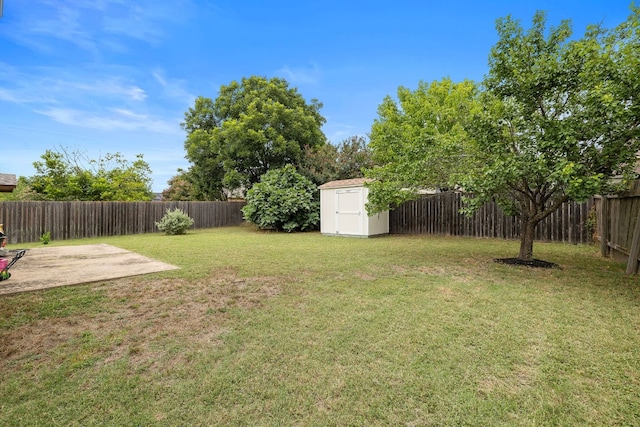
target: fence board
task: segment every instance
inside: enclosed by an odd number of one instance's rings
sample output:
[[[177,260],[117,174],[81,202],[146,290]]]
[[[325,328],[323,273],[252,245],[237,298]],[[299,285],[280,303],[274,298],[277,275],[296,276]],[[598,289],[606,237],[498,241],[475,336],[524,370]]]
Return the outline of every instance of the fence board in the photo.
[[[241,210],[245,202],[66,202],[44,202],[22,201],[20,202],[0,202],[0,223],[3,223],[9,242],[13,244],[38,241],[43,233],[50,232],[52,240],[62,240],[123,235],[156,232],[155,222],[159,221],[169,209],[180,208],[194,219],[194,229],[238,225],[244,220]]]
[[[611,257],[619,261],[627,263],[627,271],[634,274],[637,270],[638,258],[635,252],[640,244],[640,232],[636,232],[637,223],[640,219],[640,181],[639,179],[628,193],[617,195],[597,196],[596,201],[596,211],[598,215],[597,230],[597,238],[600,242],[601,254],[606,257]]]
[[[506,215],[496,203],[487,203],[470,216],[459,213],[463,205],[460,193],[442,193],[423,197],[417,200],[404,203],[390,213],[389,219],[390,233],[395,234],[428,234],[494,238],[515,239],[519,238],[519,221],[515,217]],[[538,225],[535,236],[536,240],[552,241],[576,243],[591,243],[591,237],[584,226],[593,201],[589,201],[584,203],[568,202]]]

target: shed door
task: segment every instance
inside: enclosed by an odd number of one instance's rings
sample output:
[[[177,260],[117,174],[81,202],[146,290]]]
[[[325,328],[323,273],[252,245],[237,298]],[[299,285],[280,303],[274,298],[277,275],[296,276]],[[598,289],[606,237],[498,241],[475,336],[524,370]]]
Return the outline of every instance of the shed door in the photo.
[[[336,234],[363,235],[363,203],[362,199],[363,195],[363,188],[356,188],[350,189],[336,190]]]

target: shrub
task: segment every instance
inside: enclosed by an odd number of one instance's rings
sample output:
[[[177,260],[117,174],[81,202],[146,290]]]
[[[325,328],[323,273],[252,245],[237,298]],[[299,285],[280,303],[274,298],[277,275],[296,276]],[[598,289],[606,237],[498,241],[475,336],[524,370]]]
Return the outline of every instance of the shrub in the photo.
[[[40,240],[42,244],[47,245],[51,240],[51,236],[50,232],[47,231],[40,236]]]
[[[157,228],[169,235],[177,235],[186,234],[187,229],[191,227],[195,221],[180,209],[177,208],[173,210],[167,209],[167,212],[159,222],[155,222]]]
[[[278,231],[306,231],[315,229],[319,221],[319,211],[318,190],[312,182],[297,172],[294,166],[288,165],[283,168],[269,171],[261,177],[260,182],[255,184],[247,193],[246,198],[247,205],[243,208],[244,219],[256,225],[262,229],[274,229]]]

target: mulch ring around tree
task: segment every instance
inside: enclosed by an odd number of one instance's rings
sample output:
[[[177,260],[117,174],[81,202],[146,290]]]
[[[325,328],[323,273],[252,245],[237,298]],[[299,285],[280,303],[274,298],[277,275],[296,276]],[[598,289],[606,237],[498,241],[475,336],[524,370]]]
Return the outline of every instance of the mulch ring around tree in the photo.
[[[520,258],[498,258],[494,260],[497,263],[518,266],[524,266],[536,268],[555,268],[562,269],[558,264],[542,260],[537,259],[533,259],[529,261],[518,259]]]

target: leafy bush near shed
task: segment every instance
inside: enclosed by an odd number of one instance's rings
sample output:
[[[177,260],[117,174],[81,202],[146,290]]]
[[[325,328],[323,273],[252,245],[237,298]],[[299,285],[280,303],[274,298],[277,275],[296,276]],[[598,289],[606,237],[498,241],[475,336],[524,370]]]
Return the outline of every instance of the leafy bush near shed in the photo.
[[[167,209],[166,213],[160,221],[155,223],[156,226],[159,230],[164,232],[169,235],[179,235],[186,234],[187,229],[191,227],[194,223],[193,219],[180,209],[178,208],[172,210]]]
[[[288,165],[283,168],[272,170],[262,176],[260,182],[255,184],[247,193],[246,198],[247,205],[242,209],[245,219],[263,229],[274,229],[278,231],[308,231],[316,228],[319,222],[319,209],[318,190],[312,182],[297,172],[294,166]]]

